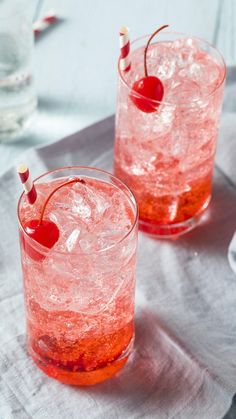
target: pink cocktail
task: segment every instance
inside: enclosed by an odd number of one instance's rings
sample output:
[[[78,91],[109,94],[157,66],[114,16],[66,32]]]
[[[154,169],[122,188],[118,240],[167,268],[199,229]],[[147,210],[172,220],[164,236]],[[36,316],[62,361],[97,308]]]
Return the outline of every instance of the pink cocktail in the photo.
[[[116,373],[126,362],[132,348],[134,333],[134,306],[135,272],[137,237],[137,209],[134,197],[128,188],[120,181],[108,173],[95,169],[74,167],[60,169],[45,174],[36,180],[35,185],[37,190],[38,198],[33,206],[29,205],[24,194],[20,198],[18,209],[26,310],[27,316],[28,348],[30,354],[38,366],[49,375],[65,383],[79,385],[89,385],[102,381]],[[58,227],[60,235],[53,247],[49,249],[31,238],[24,229],[29,220],[40,218],[43,205],[50,193],[63,183],[79,178],[79,181],[62,187],[51,196],[44,213],[44,219],[52,221]]]
[[[150,113],[144,112],[137,107],[134,100],[148,102],[145,97],[131,90],[134,82],[144,77],[144,45],[148,38],[141,38],[131,44],[131,71],[123,72],[119,69],[119,79],[116,124],[114,166],[116,175],[126,183],[133,191],[139,204],[140,228],[152,234],[168,237],[186,232],[195,226],[200,216],[209,203],[211,197],[213,168],[218,126],[221,110],[226,69],[221,55],[209,44],[199,39],[180,34],[173,34],[163,31],[157,35],[158,41],[149,46],[147,56],[147,66],[149,75],[156,76],[162,81],[164,88],[164,95],[161,102],[149,100],[150,106],[157,110]]]

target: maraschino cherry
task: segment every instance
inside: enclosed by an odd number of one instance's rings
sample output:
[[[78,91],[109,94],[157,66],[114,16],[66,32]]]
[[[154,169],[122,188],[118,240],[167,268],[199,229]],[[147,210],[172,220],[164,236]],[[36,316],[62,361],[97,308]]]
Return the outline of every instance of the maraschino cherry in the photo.
[[[130,95],[129,95],[132,101],[136,106],[137,108],[146,113],[151,113],[156,111],[159,105],[162,100],[164,93],[164,89],[163,85],[161,81],[158,77],[154,76],[149,76],[147,69],[147,53],[149,45],[154,36],[159,32],[170,25],[163,25],[154,32],[149,38],[144,51],[144,69],[145,77],[141,78],[141,79],[134,82]],[[137,93],[137,95],[134,94]]]
[[[64,183],[55,188],[49,195],[46,200],[42,208],[41,214],[39,219],[32,219],[26,222],[24,226],[25,231],[28,236],[40,244],[49,249],[51,249],[59,239],[60,233],[58,226],[50,219],[44,219],[44,214],[48,203],[53,195],[61,188],[71,184],[79,182],[84,184],[86,182],[82,179],[77,178],[72,180],[71,180]],[[41,253],[40,253],[27,242],[24,238],[23,234],[21,238],[23,241],[24,248],[27,253],[33,260],[38,261],[42,260],[46,257]]]

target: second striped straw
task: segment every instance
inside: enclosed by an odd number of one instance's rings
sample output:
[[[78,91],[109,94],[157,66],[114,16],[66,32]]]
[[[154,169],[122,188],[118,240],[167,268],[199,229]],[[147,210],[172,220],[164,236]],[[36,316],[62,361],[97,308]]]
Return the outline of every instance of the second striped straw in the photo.
[[[120,69],[123,71],[129,71],[131,67],[130,54],[130,46],[129,31],[128,27],[124,26],[123,25],[120,29],[119,37],[120,45]]]

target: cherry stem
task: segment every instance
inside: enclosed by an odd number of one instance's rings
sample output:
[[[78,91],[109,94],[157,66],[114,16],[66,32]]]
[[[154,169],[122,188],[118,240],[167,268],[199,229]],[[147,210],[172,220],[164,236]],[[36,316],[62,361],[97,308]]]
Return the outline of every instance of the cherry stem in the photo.
[[[164,25],[160,27],[150,36],[150,37],[147,42],[144,52],[144,67],[145,77],[148,77],[147,64],[147,53],[149,45],[151,41],[157,33],[158,33],[162,30],[170,26],[168,25]]]
[[[47,205],[51,198],[57,191],[63,187],[71,184],[81,182],[79,183],[85,184],[85,181],[82,179],[77,178],[66,182],[60,185],[53,190],[49,195],[44,203],[41,213],[40,219],[39,220],[39,224],[41,224],[43,219],[44,215]]]

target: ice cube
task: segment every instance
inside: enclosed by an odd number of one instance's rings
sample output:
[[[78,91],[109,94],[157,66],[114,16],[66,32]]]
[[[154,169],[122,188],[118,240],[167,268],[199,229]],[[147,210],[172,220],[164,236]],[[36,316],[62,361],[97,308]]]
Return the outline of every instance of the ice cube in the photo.
[[[163,81],[163,80],[170,79],[174,74],[176,67],[176,62],[173,60],[163,59],[159,66],[158,65],[157,74],[159,78]]]
[[[97,250],[97,237],[94,235],[87,233],[86,232],[86,236],[80,239],[79,242],[81,249],[84,253],[89,253]]]
[[[110,203],[109,202],[104,199],[104,198],[97,194],[96,197],[96,208],[97,212],[101,215],[99,216],[103,215],[107,208],[108,209],[110,205]]]
[[[78,202],[78,201],[73,202],[72,211],[73,213],[77,214],[83,219],[89,219],[91,216],[92,210],[91,212],[91,207],[83,200]]]
[[[108,225],[105,230],[100,232],[98,240],[98,245],[99,243],[100,250],[103,249],[108,248],[116,243],[120,240],[122,236],[120,230],[118,230],[113,224],[110,228]]]
[[[81,230],[78,228],[77,228],[73,230],[66,241],[66,247],[69,252],[72,252],[74,250],[78,240],[78,238],[80,234]]]

